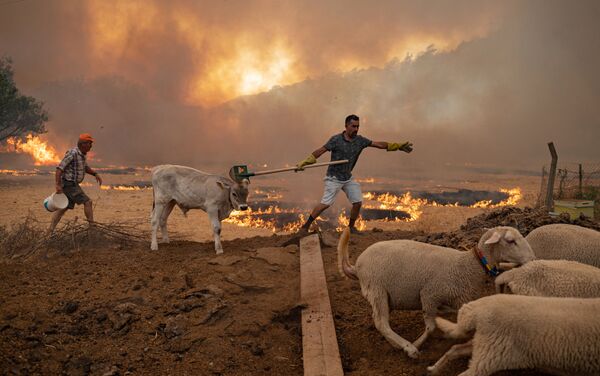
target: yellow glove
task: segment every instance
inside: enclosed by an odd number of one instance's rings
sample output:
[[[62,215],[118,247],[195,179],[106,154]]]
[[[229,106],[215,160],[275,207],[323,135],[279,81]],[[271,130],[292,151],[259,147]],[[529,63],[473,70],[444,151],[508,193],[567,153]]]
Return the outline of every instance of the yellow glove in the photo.
[[[401,150],[407,152],[405,153],[409,153],[413,150],[412,146],[412,143],[408,142],[403,142],[405,143],[388,143],[387,150],[388,151],[392,151]]]
[[[307,158],[301,161],[296,165],[297,169],[298,170],[303,171],[305,166],[313,164],[317,161],[314,155],[310,154]]]

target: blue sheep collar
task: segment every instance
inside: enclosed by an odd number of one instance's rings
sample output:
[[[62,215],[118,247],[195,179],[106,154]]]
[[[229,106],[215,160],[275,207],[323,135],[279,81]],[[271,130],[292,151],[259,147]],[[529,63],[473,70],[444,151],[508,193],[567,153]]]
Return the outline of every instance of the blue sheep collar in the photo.
[[[479,247],[478,247],[474,250],[475,256],[476,256],[487,274],[493,277],[497,277],[500,273],[496,266],[491,266],[487,259],[483,254],[483,253]]]

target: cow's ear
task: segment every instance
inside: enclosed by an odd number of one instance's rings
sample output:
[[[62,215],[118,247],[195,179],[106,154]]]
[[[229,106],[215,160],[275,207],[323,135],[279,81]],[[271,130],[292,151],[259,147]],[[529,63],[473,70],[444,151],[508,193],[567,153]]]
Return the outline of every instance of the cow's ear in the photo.
[[[223,189],[229,189],[229,186],[222,182],[222,181],[218,181],[216,182],[218,186],[219,186]]]
[[[246,179],[246,178],[242,180],[241,185],[245,188],[247,188],[250,183],[249,179]]]

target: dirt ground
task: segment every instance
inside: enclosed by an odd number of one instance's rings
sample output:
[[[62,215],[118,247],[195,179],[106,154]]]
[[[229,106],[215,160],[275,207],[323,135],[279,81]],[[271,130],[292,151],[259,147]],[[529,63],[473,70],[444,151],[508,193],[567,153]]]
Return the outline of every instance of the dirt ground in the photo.
[[[250,228],[243,233],[230,234],[223,243],[225,255],[216,256],[211,241],[177,240],[161,245],[158,252],[149,252],[147,241],[128,245],[97,242],[90,246],[50,253],[45,257],[39,252],[28,260],[0,258],[0,367],[2,374],[129,375],[303,375],[300,318],[302,304],[300,300],[299,251],[296,245],[282,246],[291,236],[263,234],[253,237]],[[422,375],[453,343],[437,334],[423,346],[421,358],[414,360],[390,346],[372,324],[370,305],[362,298],[358,282],[343,279],[337,274],[335,248],[323,246],[322,250],[329,291],[344,370],[348,375]],[[494,211],[479,209],[475,212],[455,208],[445,216],[431,219],[423,225],[399,229],[383,223],[370,225],[364,235],[353,237],[349,246],[353,260],[368,246],[377,241],[392,239],[416,239],[438,244],[469,245],[485,225],[520,223],[526,231],[546,222],[531,211],[509,208]],[[424,328],[421,313],[417,311],[394,311],[391,317],[392,326],[402,337],[415,340]],[[16,205],[29,200],[36,203],[38,198],[26,195],[29,184],[15,187],[4,186],[3,195]],[[466,368],[467,360],[452,362],[445,375],[456,375]],[[497,373],[499,375],[544,375],[535,371]],[[140,201],[147,199],[148,192],[134,192]],[[111,192],[104,197],[123,197],[121,192]],[[466,222],[466,218],[481,213],[479,217]],[[523,217],[534,217],[539,219],[527,221]],[[443,226],[435,223],[448,219]]]
[[[92,247],[22,260],[3,260],[0,269],[0,363],[4,374],[20,374],[115,375],[119,374],[270,375],[299,375],[303,373],[301,342],[298,249],[296,245],[283,246],[291,236],[269,236],[224,241],[225,255],[215,256],[212,243],[178,241],[163,245],[158,252],[149,252],[145,243],[125,247],[118,245]],[[413,360],[391,347],[372,324],[369,304],[361,297],[358,283],[340,278],[337,271],[335,248],[324,246],[322,251],[343,366],[347,375],[420,375],[454,343],[437,335],[425,344],[419,360]],[[450,243],[473,244],[483,225],[507,224],[518,219],[526,233],[539,224],[569,221],[564,218],[551,218],[533,210],[507,207],[475,217],[456,231],[432,235],[414,232],[373,230],[352,238],[350,250],[353,260],[368,246],[377,241],[392,239],[428,239],[440,244]],[[394,311],[390,323],[401,336],[414,341],[423,329],[421,313],[417,311]],[[456,375],[466,368],[467,360],[453,362],[444,375]],[[544,375],[533,370],[497,374],[500,375]],[[600,229],[598,222],[580,221],[578,224]],[[323,237],[335,240],[335,233],[326,233]]]
[[[224,242],[225,255],[216,257],[211,243],[176,242],[162,246],[159,252],[149,252],[145,246],[126,248],[91,248],[43,259],[4,263],[0,269],[1,300],[0,305],[0,361],[4,374],[32,374],[103,375],[107,374],[240,375],[299,375],[303,373],[301,345],[298,246],[278,247],[289,237],[275,236]],[[422,359],[414,361],[391,347],[373,326],[369,306],[361,296],[358,283],[341,279],[336,272],[334,247],[322,249],[344,369],[347,374],[364,375],[396,374],[419,375],[450,346],[451,342],[437,337],[424,346]],[[391,323],[401,336],[414,340],[423,328],[420,312],[394,312]],[[354,240],[351,248],[354,256],[373,242],[386,239],[412,238],[415,234],[407,232],[372,232]],[[448,375],[455,374],[466,366],[466,362],[455,362]]]

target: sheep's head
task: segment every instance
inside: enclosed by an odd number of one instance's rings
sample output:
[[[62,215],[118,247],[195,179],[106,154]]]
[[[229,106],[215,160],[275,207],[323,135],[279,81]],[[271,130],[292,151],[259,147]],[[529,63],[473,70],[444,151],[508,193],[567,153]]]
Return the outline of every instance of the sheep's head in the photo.
[[[514,263],[520,265],[535,259],[535,255],[529,244],[519,231],[512,227],[500,226],[488,230],[484,233],[479,242],[478,247],[483,253],[491,264],[496,265],[501,262],[508,263]]]

